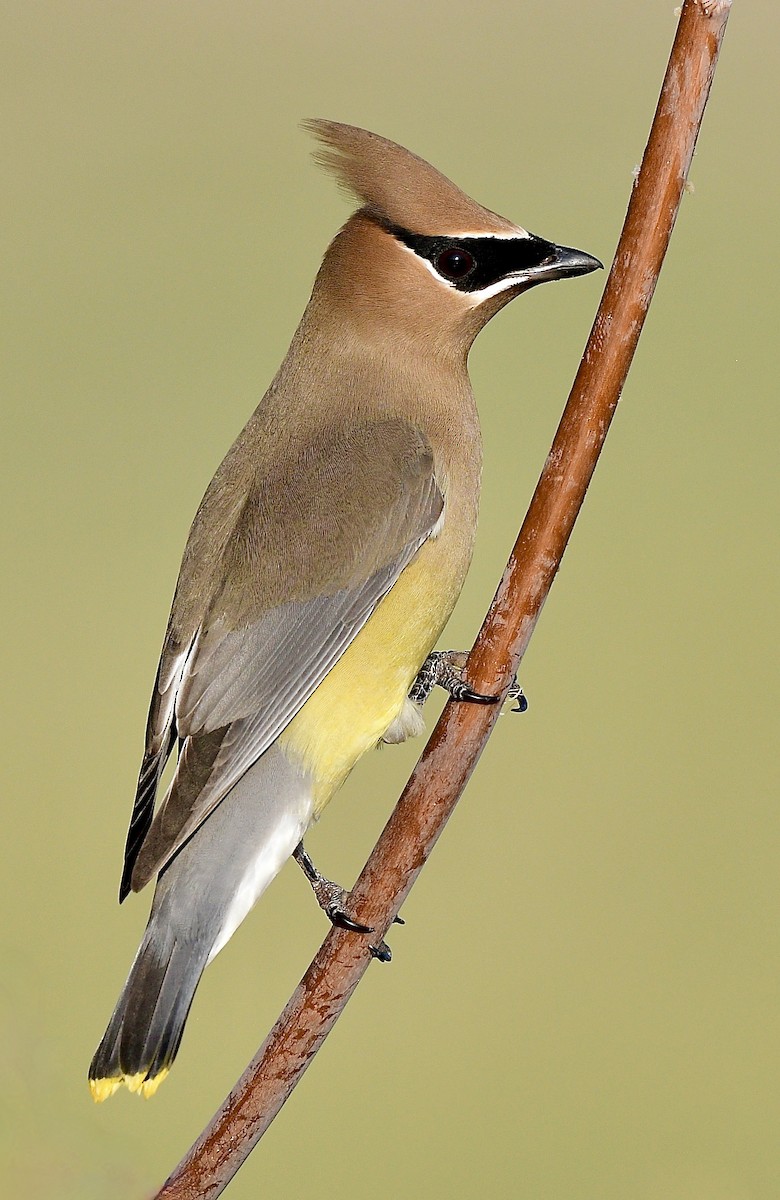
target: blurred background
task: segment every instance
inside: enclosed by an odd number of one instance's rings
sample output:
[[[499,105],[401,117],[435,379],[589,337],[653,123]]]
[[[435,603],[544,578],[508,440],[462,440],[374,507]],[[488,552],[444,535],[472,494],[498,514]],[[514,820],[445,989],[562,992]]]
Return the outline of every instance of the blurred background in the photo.
[[[298,121],[319,115],[364,125],[415,149],[484,203],[544,236],[611,259],[674,34],[673,1],[655,2],[304,3],[30,0],[2,3],[4,399],[4,806],[1,1149],[8,1196],[133,1200],[148,1195],[176,1163],[258,1047],[327,929],[297,868],[289,866],[203,979],[175,1070],[152,1102],[122,1092],[100,1108],[90,1102],[85,1073],[145,926],[148,893],[116,907],[120,864],[155,667],[188,524],[213,471],[275,372],[304,306],[322,251],[350,207],[314,166]],[[229,1189],[230,1197],[509,1197],[525,1200],[765,1200],[778,1196],[780,1145],[777,715],[777,254],[771,243],[777,204],[777,6],[735,4],[681,215],[638,354],[588,500],[521,671],[531,710],[502,719],[462,802],[392,933],[393,966],[373,967],[289,1104]],[[535,291],[506,309],[478,339],[471,366],[486,435],[484,498],[476,561],[445,643],[465,647],[477,632],[543,462],[603,286],[603,274]],[[355,878],[422,746],[418,741],[365,759],[308,843],[319,866],[347,885]]]

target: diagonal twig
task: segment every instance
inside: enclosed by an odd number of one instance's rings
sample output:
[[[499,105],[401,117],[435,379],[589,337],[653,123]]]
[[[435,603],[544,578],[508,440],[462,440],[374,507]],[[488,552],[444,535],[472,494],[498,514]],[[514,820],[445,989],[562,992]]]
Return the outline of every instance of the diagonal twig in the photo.
[[[564,552],[620,396],[673,229],[731,6],[731,0],[685,0],[651,131],[605,291],[556,436],[507,567],[467,665],[470,682],[480,691],[505,691],[525,651]],[[219,1196],[285,1102],[332,1027],[371,961],[366,940],[332,929],[259,1052],[211,1122],[153,1200],[194,1200]],[[389,928],[464,789],[496,721],[500,707],[448,704],[351,895],[348,908],[381,935]]]

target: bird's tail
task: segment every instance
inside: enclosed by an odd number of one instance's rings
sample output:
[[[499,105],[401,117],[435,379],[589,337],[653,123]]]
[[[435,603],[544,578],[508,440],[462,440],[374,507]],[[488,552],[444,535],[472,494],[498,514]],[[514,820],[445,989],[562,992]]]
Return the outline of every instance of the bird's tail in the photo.
[[[171,931],[159,929],[161,923],[153,913],[137,955],[102,1040],[96,1051],[89,1069],[90,1088],[94,1099],[99,1102],[113,1094],[122,1084],[146,1097],[152,1096],[167,1074],[179,1048],[185,1024],[195,992],[208,958],[210,947],[207,943],[200,946],[178,941]]]
[[[311,780],[274,745],[251,767],[159,875],[147,929],[107,1029],[90,1065],[89,1078],[94,1099],[102,1102],[122,1085],[150,1097],[165,1077],[177,1053],[192,1000],[205,966],[221,949],[300,841],[312,817]]]

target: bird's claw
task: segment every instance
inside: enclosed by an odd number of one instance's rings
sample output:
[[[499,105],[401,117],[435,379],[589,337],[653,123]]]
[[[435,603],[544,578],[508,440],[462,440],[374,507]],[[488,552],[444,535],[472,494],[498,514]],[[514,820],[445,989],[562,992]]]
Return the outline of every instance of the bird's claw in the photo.
[[[372,958],[384,963],[389,963],[392,958],[392,953],[390,948],[382,939],[378,945],[370,944],[368,948]]]
[[[389,963],[392,959],[392,951],[383,938],[378,945],[370,944],[369,949],[372,958],[384,963]],[[405,925],[404,919],[397,915],[393,917],[392,924]]]
[[[333,925],[343,930],[356,933],[367,934],[374,932],[374,927],[366,925],[357,921],[351,917],[342,904],[330,904],[323,909]]]
[[[528,710],[528,701],[521,686],[517,682],[516,676],[507,692],[506,699],[511,702],[516,700],[516,706],[511,709],[511,712],[522,713]]]
[[[460,680],[456,680],[446,687],[453,699],[459,702],[468,702],[480,704],[493,704],[499,701],[500,697],[496,695],[484,694],[476,691],[468,684],[464,681]]]

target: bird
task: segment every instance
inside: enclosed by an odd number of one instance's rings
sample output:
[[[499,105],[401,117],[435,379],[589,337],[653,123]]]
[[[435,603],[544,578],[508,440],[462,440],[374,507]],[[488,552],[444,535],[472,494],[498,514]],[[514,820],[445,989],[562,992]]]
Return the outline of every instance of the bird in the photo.
[[[88,1071],[92,1096],[102,1102],[122,1085],[146,1098],[154,1094],[172,1066],[200,977],[287,860],[296,857],[330,919],[359,937],[372,932],[349,912],[345,892],[316,869],[302,840],[364,752],[422,732],[421,703],[436,682],[464,701],[493,702],[462,680],[462,657],[433,652],[461,590],[474,547],[482,466],[481,430],[466,363],[477,333],[513,298],[546,281],[589,273],[602,265],[594,256],[544,239],[475,202],[431,164],[395,142],[356,126],[316,118],[303,124],[319,143],[315,158],[359,204],[325,251],[307,306],[280,369],[210,482],[188,534],[152,694],[143,757],[125,849],[119,901],[156,880],[149,921],[122,992]],[[163,770],[176,749],[175,772],[162,800],[155,805]],[[389,958],[384,942],[371,952]]]

